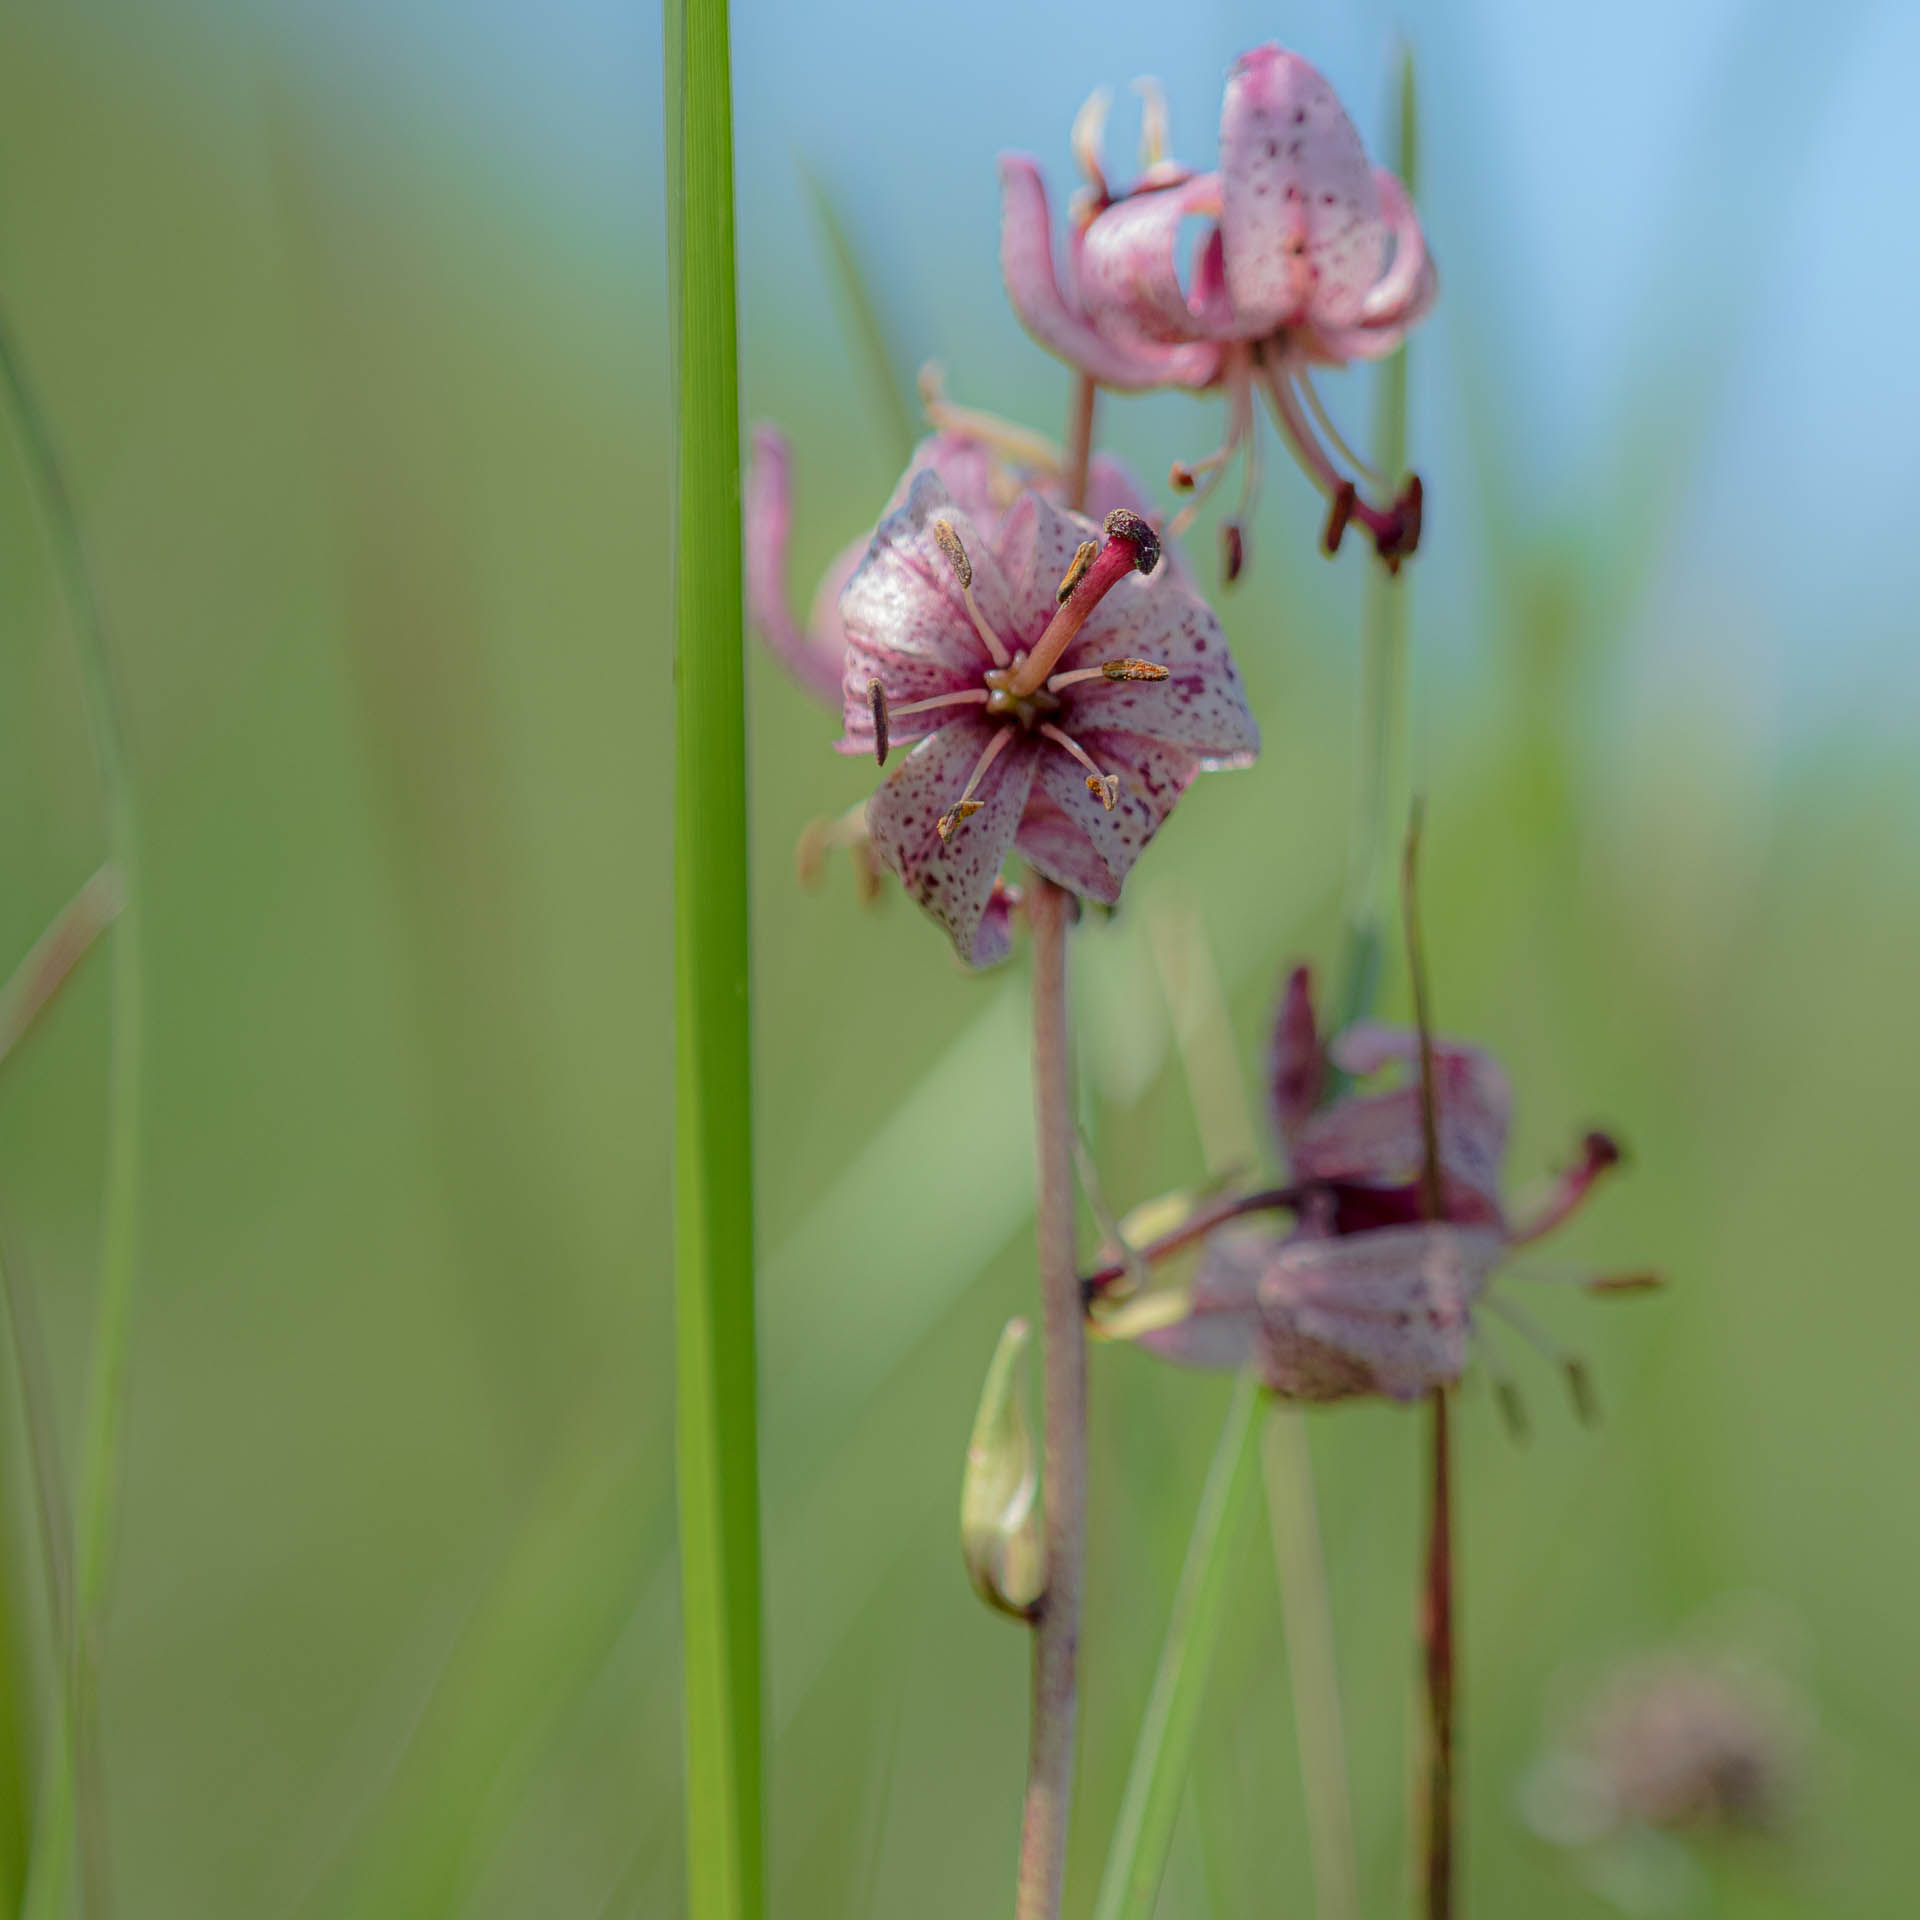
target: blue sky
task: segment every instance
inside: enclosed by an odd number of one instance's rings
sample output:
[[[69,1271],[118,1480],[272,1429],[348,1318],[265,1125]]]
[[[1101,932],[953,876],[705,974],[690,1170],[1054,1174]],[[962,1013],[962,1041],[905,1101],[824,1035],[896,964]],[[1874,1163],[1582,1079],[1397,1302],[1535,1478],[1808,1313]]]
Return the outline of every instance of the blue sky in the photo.
[[[1035,150],[1065,189],[1067,125],[1090,87],[1154,72],[1167,87],[1178,154],[1209,163],[1224,69],[1241,46],[1280,37],[1322,66],[1373,136],[1395,34],[1408,32],[1419,53],[1427,141],[1421,203],[1446,290],[1422,384],[1469,363],[1492,405],[1515,510],[1558,527],[1664,464],[1660,419],[1705,418],[1705,455],[1687,481],[1658,571],[1660,593],[1769,626],[1796,716],[1853,714],[1893,676],[1915,686],[1912,615],[1920,558],[1905,521],[1920,419],[1920,367],[1900,325],[1920,304],[1920,247],[1913,241],[1910,76],[1920,69],[1920,8],[1862,0],[1818,10],[1723,0],[1631,0],[1601,11],[1493,0],[1395,9],[1307,0],[1281,10],[1109,0],[1097,9],[985,0],[961,10],[846,0],[805,7],[741,0],[734,11],[745,354],[750,393],[786,345],[816,348],[836,327],[793,161],[803,154],[845,202],[903,337],[940,352],[967,397],[1007,407],[1051,390],[1052,369],[1023,339],[996,291],[993,154],[1006,145]],[[603,0],[531,10],[500,0],[322,7],[304,0],[281,15],[307,66],[484,145],[487,168],[600,253],[660,253],[659,15]],[[1638,472],[1619,472],[1617,424],[1629,417],[1651,428],[1635,441]],[[1110,138],[1131,143],[1130,108],[1120,106]]]

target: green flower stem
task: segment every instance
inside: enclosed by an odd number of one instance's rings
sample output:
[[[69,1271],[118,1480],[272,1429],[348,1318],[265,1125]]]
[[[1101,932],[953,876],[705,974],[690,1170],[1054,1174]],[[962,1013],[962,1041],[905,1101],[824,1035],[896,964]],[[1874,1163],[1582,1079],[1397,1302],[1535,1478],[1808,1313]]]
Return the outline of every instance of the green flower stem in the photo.
[[[51,1920],[64,1909],[77,1837],[86,1913],[98,1917],[106,1909],[105,1846],[95,1731],[98,1666],[116,1520],[122,1421],[136,1277],[144,1011],[140,851],[136,803],[122,713],[104,621],[53,432],[8,323],[0,317],[0,375],[14,411],[69,602],[112,863],[119,879],[119,912],[112,946],[111,1027],[99,1281],[90,1358],[76,1524],[76,1593],[70,1644],[64,1649],[66,1719],[35,1842],[24,1911],[31,1920]]]
[[[1074,903],[1062,889],[1035,873],[1026,894],[1033,953],[1033,1056],[1037,1183],[1037,1244],[1041,1299],[1044,1418],[1043,1494],[1047,1581],[1034,1628],[1031,1733],[1017,1888],[1017,1920],[1057,1920],[1061,1905],[1074,1770],[1078,1645],[1083,1588],[1087,1483],[1087,1360],[1075,1242],[1074,1133],[1066,942]]]
[[[749,948],[734,221],[728,27],[726,0],[669,0],[664,10],[668,197],[676,439],[675,570],[677,714],[675,812],[677,1403],[679,1514],[682,1571],[688,1906],[694,1920],[757,1920],[764,1908],[763,1706],[751,1135]]]

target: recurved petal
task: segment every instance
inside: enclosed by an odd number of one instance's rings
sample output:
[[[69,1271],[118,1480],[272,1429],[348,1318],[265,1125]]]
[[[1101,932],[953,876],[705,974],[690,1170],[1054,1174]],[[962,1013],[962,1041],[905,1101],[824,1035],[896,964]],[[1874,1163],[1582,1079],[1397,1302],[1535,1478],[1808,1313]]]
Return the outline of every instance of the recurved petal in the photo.
[[[867,804],[867,824],[876,850],[913,896],[947,931],[963,961],[979,966],[1005,954],[1005,921],[988,918],[1001,866],[1014,839],[1034,776],[1034,752],[1030,741],[1017,739],[998,755],[973,795],[982,808],[957,825],[950,839],[941,839],[937,824],[961,796],[976,765],[999,729],[971,718],[948,725],[920,743],[882,783]]]
[[[1208,173],[1157,191],[1137,193],[1102,210],[1081,235],[1076,266],[1077,288],[1088,319],[1108,336],[1163,345],[1231,338],[1237,327],[1224,276],[1218,229],[1214,227],[1196,251],[1192,286],[1181,284],[1177,245],[1184,220],[1219,217],[1222,202],[1219,176]]]
[[[1303,964],[1293,968],[1280,1002],[1269,1050],[1270,1111],[1282,1142],[1293,1143],[1309,1122],[1317,1107],[1325,1081],[1326,1055],[1317,1030],[1310,968]]]
[[[1197,755],[1207,770],[1249,765],[1257,753],[1260,735],[1222,628],[1208,604],[1176,581],[1125,581],[1105,596],[1060,664],[1064,670],[1093,666],[1117,657],[1141,658],[1169,668],[1167,681],[1103,681],[1077,683],[1064,693],[1069,730],[1122,728],[1180,746]]]
[[[1297,1237],[1282,1247],[1266,1267],[1258,1286],[1264,1326],[1276,1341],[1305,1340],[1330,1349],[1363,1368],[1369,1389],[1409,1400],[1460,1378],[1467,1361],[1472,1309],[1503,1253],[1503,1240],[1495,1231],[1423,1224],[1328,1238]]]
[[[991,447],[977,435],[955,430],[944,430],[926,436],[915,447],[904,472],[883,512],[889,515],[907,504],[913,482],[922,470],[937,475],[954,505],[962,510],[982,530],[992,528],[1004,497],[997,495],[999,464]]]
[[[1511,1083],[1495,1056],[1481,1048],[1440,1040],[1434,1046],[1434,1065],[1444,1158],[1450,1173],[1491,1194],[1496,1191],[1511,1115]],[[1414,1030],[1376,1022],[1359,1022],[1335,1037],[1329,1048],[1334,1063],[1354,1078],[1366,1078],[1397,1062],[1407,1070],[1417,1120],[1418,1035]]]
[[[1226,278],[1243,331],[1261,335],[1280,325],[1346,326],[1358,321],[1386,263],[1387,235],[1378,189],[1359,136],[1326,80],[1301,57],[1268,44],[1242,56],[1231,73],[1223,109],[1220,141],[1224,207],[1222,226]]]
[[[1437,275],[1416,213],[1401,182],[1385,169],[1376,169],[1374,176],[1382,210],[1395,245],[1391,265],[1368,293],[1360,318],[1368,325],[1405,329],[1426,313],[1437,292]]]
[[[1079,897],[1110,905],[1118,898],[1118,883],[1084,832],[1055,805],[1036,783],[1016,837],[1015,850],[1038,872]]]
[[[1057,276],[1045,187],[1037,165],[1025,155],[1009,154],[1001,157],[1002,205],[1001,266],[1010,301],[1025,328],[1040,345],[1111,389],[1138,392],[1165,385],[1205,387],[1218,375],[1219,351],[1211,345],[1163,346],[1125,344],[1105,336],[1067,303]]]
[[[834,601],[864,547],[864,542],[837,557],[816,598],[811,625],[804,631],[792,619],[788,598],[788,551],[792,517],[790,452],[784,437],[771,425],[754,429],[743,497],[746,599],[749,620],[789,672],[805,689],[830,705],[839,705],[845,660],[845,638]]]

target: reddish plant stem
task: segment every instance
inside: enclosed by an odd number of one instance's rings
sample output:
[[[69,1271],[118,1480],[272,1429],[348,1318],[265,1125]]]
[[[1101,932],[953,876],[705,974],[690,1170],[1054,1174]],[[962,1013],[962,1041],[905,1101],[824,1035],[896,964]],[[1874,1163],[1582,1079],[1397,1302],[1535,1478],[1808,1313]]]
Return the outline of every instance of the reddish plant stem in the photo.
[[[1158,1238],[1132,1250],[1135,1262],[1149,1265],[1193,1245],[1227,1222],[1256,1212],[1274,1210],[1298,1210],[1305,1196],[1301,1188],[1286,1186],[1239,1196],[1227,1196],[1196,1211],[1192,1217]],[[1089,1302],[1130,1272],[1129,1262],[1121,1260],[1102,1265],[1084,1277],[1080,1285]]]
[[[1450,1413],[1446,1387],[1440,1386],[1431,1395],[1427,1546],[1418,1622],[1424,1673],[1424,1706],[1421,1804],[1418,1817],[1423,1910],[1427,1920],[1451,1920],[1454,1905],[1456,1659]],[[1402,866],[1402,917],[1419,1049],[1419,1078],[1423,1147],[1420,1189],[1422,1217],[1433,1222],[1444,1218],[1445,1202],[1431,1014],[1418,905],[1417,872],[1424,809],[1416,798],[1406,834]]]
[[[1075,1205],[1066,951],[1073,902],[1065,891],[1035,874],[1027,896],[1033,951],[1033,1051],[1037,1173],[1037,1228],[1044,1385],[1043,1488],[1048,1573],[1034,1628],[1031,1739],[1018,1875],[1017,1920],[1055,1920],[1060,1911],[1073,1778],[1078,1648],[1084,1569],[1086,1490],[1086,1354],[1075,1252]]]
[[[1094,432],[1097,390],[1094,380],[1084,375],[1076,375],[1068,428],[1065,477],[1067,507],[1074,512],[1085,511]]]
[[[1421,1814],[1424,1912],[1428,1920],[1450,1920],[1454,1907],[1454,1737],[1458,1672],[1455,1647],[1452,1536],[1450,1409],[1447,1390],[1438,1387],[1431,1396],[1429,1513],[1424,1587],[1420,1623],[1425,1685],[1425,1776]]]

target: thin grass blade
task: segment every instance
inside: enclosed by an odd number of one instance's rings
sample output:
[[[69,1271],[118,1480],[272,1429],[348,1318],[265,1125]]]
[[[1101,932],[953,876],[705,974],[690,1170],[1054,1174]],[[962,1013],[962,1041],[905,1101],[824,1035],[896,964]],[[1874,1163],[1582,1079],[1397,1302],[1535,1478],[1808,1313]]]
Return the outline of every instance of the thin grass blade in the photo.
[[[677,1418],[685,1705],[688,1905],[694,1920],[756,1920],[764,1908],[761,1600],[751,1127],[748,893],[734,222],[728,21],[725,0],[670,0],[664,11],[668,197],[675,418],[676,785],[675,789]]]

